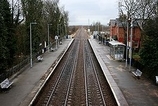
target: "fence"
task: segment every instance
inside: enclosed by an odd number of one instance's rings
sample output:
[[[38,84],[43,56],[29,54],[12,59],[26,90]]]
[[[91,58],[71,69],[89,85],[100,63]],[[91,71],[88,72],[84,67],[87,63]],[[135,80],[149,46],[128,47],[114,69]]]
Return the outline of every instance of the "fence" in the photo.
[[[22,71],[26,69],[29,65],[30,61],[30,56],[27,57],[27,58],[22,61],[18,64],[9,69],[4,72],[6,73],[1,74],[0,77],[0,82],[1,82],[6,78],[8,78],[20,71]],[[34,53],[32,57],[33,59],[33,63],[35,61],[37,56],[38,56],[40,52],[39,52],[35,54]],[[49,46],[55,48],[56,42],[54,42]],[[65,38],[61,38],[60,41],[63,39]]]
[[[0,82],[2,82],[5,78],[9,78],[10,77],[16,73],[20,71],[22,71],[25,70],[23,68],[27,67],[30,62],[30,56],[28,57],[22,61],[18,64],[9,69],[4,72],[6,73],[1,74],[0,77]],[[33,56],[33,60],[35,60],[37,55],[38,54],[34,54]],[[22,69],[23,69],[23,70],[22,70]]]

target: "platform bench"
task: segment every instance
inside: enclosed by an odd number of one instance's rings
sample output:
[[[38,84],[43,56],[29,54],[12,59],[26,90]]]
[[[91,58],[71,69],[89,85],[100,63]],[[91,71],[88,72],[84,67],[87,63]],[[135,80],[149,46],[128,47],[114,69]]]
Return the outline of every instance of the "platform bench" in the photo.
[[[51,51],[53,52],[57,49],[52,48],[51,47]]]
[[[158,84],[158,76],[154,76],[156,77],[156,84]]]
[[[139,79],[141,77],[142,73],[138,68],[137,70],[132,72],[134,76],[135,76]]]
[[[41,55],[37,57],[37,59],[39,62],[43,60],[43,57]]]
[[[6,89],[10,88],[13,83],[12,81],[11,83],[7,77],[5,80],[0,83],[1,89]]]
[[[62,42],[60,40],[59,44],[62,45]]]

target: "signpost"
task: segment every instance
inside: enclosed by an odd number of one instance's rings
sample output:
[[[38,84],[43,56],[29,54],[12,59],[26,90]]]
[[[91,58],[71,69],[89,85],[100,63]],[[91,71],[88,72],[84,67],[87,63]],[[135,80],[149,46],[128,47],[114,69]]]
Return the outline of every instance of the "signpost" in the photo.
[[[58,40],[58,36],[56,34],[55,38],[56,42],[56,49],[57,51],[57,46]]]

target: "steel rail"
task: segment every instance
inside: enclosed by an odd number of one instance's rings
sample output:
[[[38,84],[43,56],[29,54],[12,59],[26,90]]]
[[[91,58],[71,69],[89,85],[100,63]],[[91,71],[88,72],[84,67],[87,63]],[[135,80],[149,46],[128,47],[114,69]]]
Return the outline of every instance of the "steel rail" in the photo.
[[[69,54],[67,59],[66,60],[66,61],[59,76],[57,80],[51,93],[46,104],[46,106],[48,106],[51,100],[53,94],[54,94],[56,87],[57,89],[57,85],[58,85],[63,73],[67,66],[68,62],[67,62],[69,59],[71,55]],[[73,50],[72,48],[71,53]]]
[[[90,58],[91,61],[90,61],[92,65],[94,74],[95,74],[96,79],[98,83],[99,88],[103,102],[104,106],[106,106],[106,101],[105,103],[104,95],[102,91],[103,91],[101,87],[100,83],[96,70],[96,68],[93,61],[91,53],[89,53],[90,55],[89,54]]]
[[[97,75],[96,70],[94,63],[92,59],[92,55],[91,55],[89,46],[88,45],[86,41],[85,44],[86,46],[85,47],[86,53],[84,50],[85,55],[83,55],[88,57],[86,57],[84,58],[84,62],[86,63],[88,60],[88,64],[90,64],[91,69],[93,72],[94,77],[98,87],[100,95],[101,95],[101,99],[103,103],[104,106],[106,106],[106,104],[103,93],[101,87],[99,80]],[[87,76],[88,78],[86,70],[85,72],[85,80],[86,78],[85,82],[86,90],[85,88],[86,92],[86,105],[88,106],[89,104],[89,100],[88,102],[89,98],[88,100],[89,96],[88,98],[88,91],[89,93],[87,85],[88,85],[88,83]],[[86,64],[85,64],[85,69],[87,67]],[[86,58],[88,59],[86,62]],[[87,55],[88,53],[88,56]]]
[[[86,106],[88,106],[88,91],[87,82],[87,78],[86,75],[87,77],[86,68],[85,70],[86,66],[85,62],[86,64],[86,59],[85,54],[86,56],[85,51],[85,47],[83,50],[84,56],[83,54],[84,58],[84,70],[85,82],[85,88],[86,100]],[[85,43],[85,42],[84,41],[84,43]]]
[[[76,61],[78,58],[78,55],[76,54],[77,55],[76,57],[75,55],[75,60],[74,58],[75,64],[73,66],[71,75],[69,81],[70,79],[68,86],[66,97],[64,104],[64,106],[67,106],[68,97],[70,92],[71,85],[73,80],[74,73],[76,68],[75,68],[77,64],[77,61]],[[78,52],[79,50],[80,49],[76,49],[78,50],[78,51],[75,53],[79,53]],[[78,47],[79,48],[79,44]]]

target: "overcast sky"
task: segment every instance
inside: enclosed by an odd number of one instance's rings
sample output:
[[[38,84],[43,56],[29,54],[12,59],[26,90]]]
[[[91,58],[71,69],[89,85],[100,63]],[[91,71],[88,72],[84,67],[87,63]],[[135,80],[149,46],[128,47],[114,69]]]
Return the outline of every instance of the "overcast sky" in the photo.
[[[118,0],[60,0],[60,6],[64,6],[64,10],[69,12],[69,25],[90,25],[94,23],[95,22],[99,22],[104,25],[107,25],[110,19],[114,19],[118,17]]]

